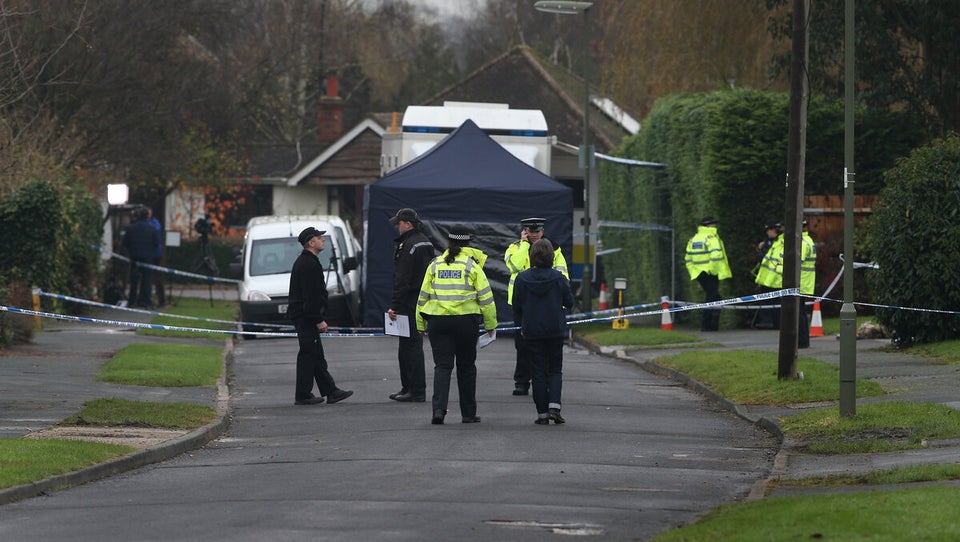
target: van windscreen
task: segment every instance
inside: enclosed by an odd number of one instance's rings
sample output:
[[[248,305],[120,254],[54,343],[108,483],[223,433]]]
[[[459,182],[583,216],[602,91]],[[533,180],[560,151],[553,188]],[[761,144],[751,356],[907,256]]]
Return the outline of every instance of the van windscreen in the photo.
[[[294,262],[303,250],[295,237],[253,240],[251,245],[250,264],[250,276],[259,276],[275,274],[284,274],[290,272]],[[325,235],[324,249],[319,253],[319,260],[324,270],[331,269],[331,258],[333,254],[330,236]]]

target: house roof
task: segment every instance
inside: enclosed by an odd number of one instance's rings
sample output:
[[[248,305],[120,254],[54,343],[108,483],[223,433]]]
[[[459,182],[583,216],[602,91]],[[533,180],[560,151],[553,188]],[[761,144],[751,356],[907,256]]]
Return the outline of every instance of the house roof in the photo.
[[[338,155],[342,153],[349,153],[350,147],[365,146],[362,140],[366,132],[374,133],[378,142],[385,131],[384,127],[372,119],[367,118],[338,139],[287,179],[286,184],[290,186],[297,186],[306,180],[312,184],[364,184],[378,178],[380,174],[379,153],[379,148],[377,148],[374,169],[369,168],[371,164],[359,163],[352,157],[343,164],[338,164]],[[345,173],[344,167],[348,167],[353,164],[353,173]],[[329,174],[325,180],[323,173],[325,169]],[[368,177],[370,172],[374,173],[372,177]]]
[[[530,47],[518,46],[485,64],[458,82],[425,101],[424,105],[441,105],[446,101],[490,102],[505,103],[516,109],[540,109],[546,117],[550,133],[563,142],[577,144],[582,141],[584,91],[582,78],[541,58]],[[591,141],[598,151],[605,152],[619,145],[623,137],[631,134],[632,130],[623,126],[598,108],[596,104],[606,104],[599,98],[593,97],[594,106],[590,112]]]

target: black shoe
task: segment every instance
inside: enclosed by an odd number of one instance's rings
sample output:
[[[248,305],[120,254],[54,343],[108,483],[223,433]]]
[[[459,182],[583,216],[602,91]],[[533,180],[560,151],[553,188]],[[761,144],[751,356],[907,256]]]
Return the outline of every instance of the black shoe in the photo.
[[[559,409],[551,408],[547,410],[548,412],[549,419],[554,421],[555,424],[561,424],[565,423],[565,419],[561,415]]]
[[[393,397],[394,400],[400,402],[425,402],[425,395],[416,395],[412,393],[408,392]]]
[[[336,389],[327,396],[327,400],[328,404],[336,403],[345,399],[353,395],[353,391],[347,390]]]
[[[324,397],[320,396],[311,396],[305,399],[295,400],[295,405],[309,405],[320,404],[325,401]]]
[[[405,394],[410,393],[405,389],[401,389],[401,390],[388,396],[390,400],[397,400],[397,397]]]
[[[529,391],[529,386],[521,384],[516,384],[514,389],[511,395],[518,396],[524,396],[528,395]]]
[[[542,425],[549,425],[549,420],[551,419],[548,417],[544,417],[542,418],[538,417],[534,422],[535,424]]]
[[[445,411],[441,410],[434,410],[433,415],[431,420],[431,424],[444,424]]]
[[[473,415],[475,416],[463,416],[462,419],[462,423],[480,423],[481,419],[479,416]]]

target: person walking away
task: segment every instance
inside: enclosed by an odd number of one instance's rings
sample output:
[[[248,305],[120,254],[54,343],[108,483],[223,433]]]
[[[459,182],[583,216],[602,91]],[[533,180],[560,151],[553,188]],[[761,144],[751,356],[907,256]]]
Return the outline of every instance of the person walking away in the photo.
[[[801,247],[800,289],[800,293],[806,295],[814,295],[816,280],[816,245],[809,233],[809,224],[805,217],[802,222]],[[810,330],[805,303],[801,303],[799,313],[798,348],[810,348]]]
[[[137,220],[127,227],[123,239],[123,244],[130,259],[129,274],[130,289],[128,299],[128,306],[133,307],[153,308],[151,297],[153,270],[146,266],[154,263],[155,254],[160,242],[159,234],[149,221],[149,209],[144,207],[137,210]]]
[[[545,218],[532,217],[521,220],[521,238],[507,247],[504,256],[506,266],[511,275],[508,285],[508,304],[512,304],[512,299],[515,280],[519,273],[530,268],[529,250],[533,243],[545,238]],[[530,362],[530,355],[525,346],[521,332],[517,332],[514,337],[516,353],[516,362],[514,374],[515,385],[512,395],[528,395],[532,374],[532,368]],[[553,257],[552,267],[569,279],[567,264],[560,248],[555,246]]]
[[[567,331],[566,310],[572,308],[574,300],[568,279],[553,267],[554,249],[549,240],[541,239],[533,244],[529,251],[531,268],[519,273],[514,284],[513,305],[516,326],[520,326],[532,367],[533,398],[538,414],[535,424],[546,425],[552,420],[556,424],[566,423],[561,414],[563,346]]]
[[[160,240],[157,246],[154,257],[153,264],[157,266],[162,266],[163,260],[163,251],[164,247],[163,238],[163,228],[161,223],[154,214],[151,208],[148,207],[149,222],[157,232]],[[156,298],[158,307],[163,307],[166,305],[165,300],[165,292],[162,274],[155,282]]]
[[[482,316],[483,326],[491,338],[497,326],[496,309],[491,288],[483,269],[487,256],[482,251],[469,246],[472,232],[463,228],[453,228],[448,234],[449,247],[430,264],[424,277],[417,304],[417,330],[429,336],[435,364],[432,403],[432,424],[443,424],[447,409],[451,374],[455,364],[462,423],[480,423],[480,418],[477,414],[476,391],[477,370],[476,363],[479,322]]]
[[[697,281],[705,292],[705,300],[709,302],[721,300],[718,282],[732,277],[723,243],[717,232],[717,222],[713,217],[708,215],[701,220],[697,233],[689,240],[686,249],[685,264],[691,279]],[[705,309],[702,314],[701,331],[717,331],[719,327],[720,309]]]
[[[324,321],[328,298],[323,269],[318,257],[325,244],[324,231],[309,227],[301,231],[297,239],[304,249],[294,263],[291,271],[287,315],[295,326],[299,347],[296,363],[295,405],[312,405],[327,402],[332,404],[352,396],[352,391],[339,389],[328,369],[320,334],[327,332],[328,324]],[[321,395],[316,397],[312,392],[314,380]]]
[[[435,248],[420,229],[421,220],[417,212],[410,208],[402,208],[389,220],[397,229],[400,235],[395,241],[396,245],[394,256],[393,291],[390,307],[387,312],[390,320],[396,320],[397,315],[407,316],[411,324],[415,322],[417,301],[427,268],[435,256]],[[398,337],[398,360],[402,390],[389,396],[390,399],[401,402],[424,402],[426,393],[425,364],[423,349],[423,337],[419,332],[412,330],[409,337]]]

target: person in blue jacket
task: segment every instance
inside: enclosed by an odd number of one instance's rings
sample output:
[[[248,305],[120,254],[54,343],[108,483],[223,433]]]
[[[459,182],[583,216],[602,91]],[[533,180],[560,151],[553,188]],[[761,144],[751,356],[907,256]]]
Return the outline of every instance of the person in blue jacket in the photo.
[[[529,254],[531,267],[517,275],[513,293],[513,309],[516,323],[520,328],[524,342],[528,346],[532,369],[532,380],[533,398],[538,414],[535,424],[548,425],[551,420],[557,424],[566,423],[561,413],[563,346],[567,333],[566,310],[573,306],[574,300],[569,282],[563,274],[554,268],[554,248],[548,239],[540,239],[531,246]]]

